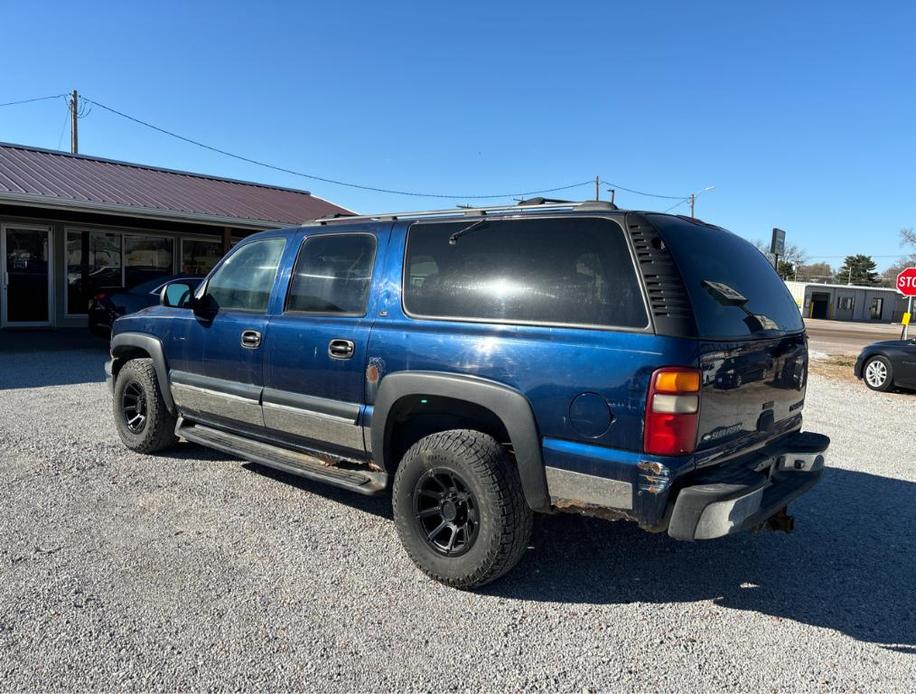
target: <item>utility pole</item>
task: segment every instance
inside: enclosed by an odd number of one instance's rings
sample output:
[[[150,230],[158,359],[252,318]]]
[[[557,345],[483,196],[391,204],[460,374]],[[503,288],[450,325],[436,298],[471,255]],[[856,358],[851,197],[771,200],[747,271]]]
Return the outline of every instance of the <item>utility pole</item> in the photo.
[[[615,198],[616,190],[614,189],[608,189],[608,193],[609,191],[611,195],[610,201],[613,206],[615,203]]]
[[[595,199],[596,201],[600,200],[599,189],[599,176],[595,176],[594,182],[595,184]]]
[[[78,95],[77,90],[74,89],[71,94],[69,106],[71,121],[71,153],[76,154],[78,153]]]
[[[695,219],[695,204],[698,194],[714,190],[716,186],[709,186],[700,191],[691,193],[688,198],[690,211],[690,217]]]

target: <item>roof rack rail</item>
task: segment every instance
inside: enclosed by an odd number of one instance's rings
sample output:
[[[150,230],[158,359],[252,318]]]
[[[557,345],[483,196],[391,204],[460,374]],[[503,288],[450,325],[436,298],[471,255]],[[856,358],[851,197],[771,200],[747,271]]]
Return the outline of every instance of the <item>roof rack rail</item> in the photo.
[[[547,201],[536,203],[532,201],[523,201],[518,204],[469,208],[452,208],[436,210],[396,212],[346,216],[336,215],[307,220],[300,226],[343,224],[364,221],[396,221],[402,219],[424,219],[477,217],[491,215],[513,215],[526,214],[547,210],[551,211],[574,210],[580,211],[603,210],[618,210],[617,206],[607,201],[585,201],[581,202],[565,201]]]
[[[573,201],[540,197],[535,197],[527,199],[520,199],[517,204],[517,206],[521,206],[540,205],[552,203],[572,203]]]

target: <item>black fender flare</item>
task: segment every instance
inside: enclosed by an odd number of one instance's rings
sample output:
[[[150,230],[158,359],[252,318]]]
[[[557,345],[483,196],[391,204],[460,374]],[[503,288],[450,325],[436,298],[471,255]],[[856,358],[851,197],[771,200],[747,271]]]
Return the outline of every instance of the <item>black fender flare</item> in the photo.
[[[160,339],[152,335],[136,332],[122,332],[112,337],[110,348],[112,359],[118,359],[120,355],[125,355],[136,349],[142,350],[148,354],[152,360],[159,384],[162,397],[167,408],[170,413],[175,414],[175,406],[170,387],[167,364]]]
[[[480,377],[433,371],[415,371],[390,373],[382,379],[376,395],[371,421],[371,436],[373,456],[377,464],[387,471],[394,466],[384,459],[389,431],[388,417],[392,408],[403,397],[413,395],[426,395],[446,397],[476,404],[488,409],[501,420],[510,437],[526,502],[535,511],[548,511],[550,506],[540,440],[533,411],[527,398],[519,391],[503,384]]]

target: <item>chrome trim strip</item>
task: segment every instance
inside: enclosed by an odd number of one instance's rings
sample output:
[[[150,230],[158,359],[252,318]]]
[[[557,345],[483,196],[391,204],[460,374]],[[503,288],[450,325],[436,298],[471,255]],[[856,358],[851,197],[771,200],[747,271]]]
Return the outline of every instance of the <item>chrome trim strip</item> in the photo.
[[[355,423],[355,419],[342,417],[275,403],[263,402],[263,411],[264,423],[268,428],[296,436],[363,451],[364,445],[362,428]]]
[[[608,508],[632,510],[632,484],[618,480],[600,477],[549,466],[545,466],[548,489],[552,502],[559,500],[574,501],[580,504],[585,504]]]
[[[243,396],[225,393],[206,388],[179,383],[171,383],[171,391],[175,402],[180,410],[203,413],[256,425],[261,427],[265,426],[260,403],[257,400]]]

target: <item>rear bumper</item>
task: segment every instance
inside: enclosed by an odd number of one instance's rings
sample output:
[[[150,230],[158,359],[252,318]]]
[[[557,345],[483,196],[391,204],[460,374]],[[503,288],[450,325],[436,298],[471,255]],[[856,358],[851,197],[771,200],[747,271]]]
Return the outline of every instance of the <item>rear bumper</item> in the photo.
[[[829,445],[829,437],[808,432],[797,434],[781,442],[779,447],[747,462],[737,469],[712,470],[699,476],[677,492],[668,526],[668,534],[675,539],[684,540],[711,539],[759,526],[784,509],[792,501],[815,485],[822,475],[825,461],[824,453]]]

